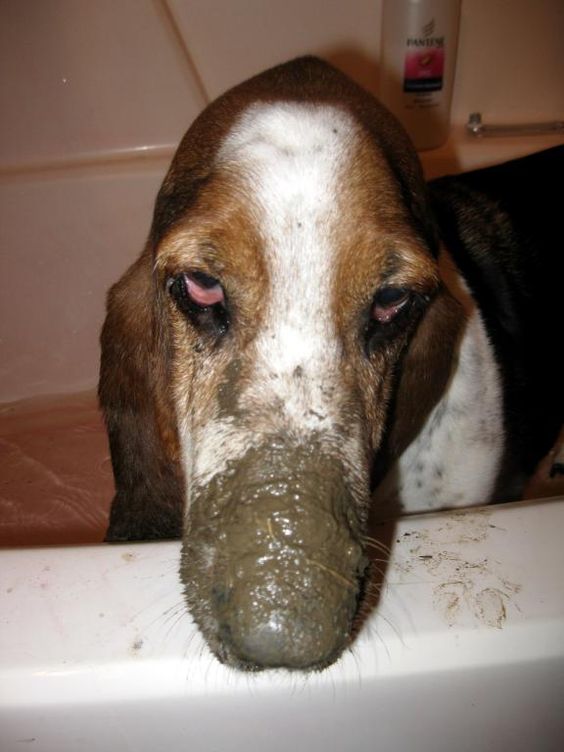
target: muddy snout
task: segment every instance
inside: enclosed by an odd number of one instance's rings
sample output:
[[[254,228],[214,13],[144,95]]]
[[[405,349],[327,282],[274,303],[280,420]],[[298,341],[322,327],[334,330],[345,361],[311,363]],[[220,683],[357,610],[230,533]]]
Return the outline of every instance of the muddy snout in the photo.
[[[265,447],[250,451],[220,479],[212,482],[194,501],[191,530],[184,546],[183,568],[189,580],[187,589],[201,577],[208,582],[199,595],[208,600],[205,610],[210,618],[198,618],[197,605],[191,608],[210,646],[222,661],[241,668],[252,669],[279,667],[294,669],[320,668],[332,662],[348,643],[356,610],[360,583],[366,564],[357,536],[358,524],[351,495],[347,488],[340,463],[311,447],[305,449],[288,447],[283,441],[274,440]],[[213,546],[213,564],[207,573],[194,571],[193,564],[202,558],[198,553],[200,533],[203,547]],[[207,530],[199,524],[206,509],[213,509],[213,519],[208,518]]]

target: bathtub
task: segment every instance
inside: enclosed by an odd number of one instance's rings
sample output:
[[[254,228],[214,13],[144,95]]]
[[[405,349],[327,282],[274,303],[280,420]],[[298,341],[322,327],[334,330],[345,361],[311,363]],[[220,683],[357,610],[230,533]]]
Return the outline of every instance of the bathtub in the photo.
[[[309,675],[276,671],[244,675],[222,666],[212,657],[183,608],[178,572],[179,542],[16,548],[0,550],[0,750],[10,752],[32,749],[43,752],[188,750],[198,751],[376,750],[434,752],[497,750],[560,752],[564,741],[564,551],[564,499],[560,498],[422,515],[377,524],[377,539],[391,542],[392,554],[381,585],[380,598],[350,650],[330,669]]]

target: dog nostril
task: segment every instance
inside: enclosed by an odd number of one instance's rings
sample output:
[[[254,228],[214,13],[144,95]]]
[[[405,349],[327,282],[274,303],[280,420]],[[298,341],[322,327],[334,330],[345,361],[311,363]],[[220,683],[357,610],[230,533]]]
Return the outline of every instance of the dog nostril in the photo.
[[[271,582],[265,585],[230,588],[227,595],[215,589],[213,607],[217,619],[218,635],[222,653],[228,662],[243,668],[266,668],[311,669],[325,666],[341,653],[348,641],[352,619],[356,610],[356,590],[341,587],[340,583],[327,582],[323,575],[313,586],[318,594],[323,591],[324,596],[305,598],[299,595],[300,588],[295,582],[286,587]],[[318,577],[316,572],[309,574],[309,581]]]
[[[268,620],[262,623],[256,623],[237,635],[234,647],[241,656],[261,666],[268,666],[279,665],[287,652],[284,621],[279,614],[273,613]]]
[[[263,668],[272,668],[305,669],[322,665],[344,645],[347,634],[335,635],[334,629],[328,629],[322,624],[306,624],[295,618],[289,623],[288,614],[274,611],[269,614],[265,620],[243,625],[239,624],[232,624],[226,629],[222,630],[224,636],[230,644],[230,648],[242,662]]]

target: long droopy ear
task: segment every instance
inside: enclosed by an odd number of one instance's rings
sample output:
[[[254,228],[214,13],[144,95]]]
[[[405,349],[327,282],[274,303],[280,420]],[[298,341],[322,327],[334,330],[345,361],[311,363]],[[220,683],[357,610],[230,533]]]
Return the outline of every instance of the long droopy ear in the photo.
[[[107,303],[107,314],[101,336],[101,363],[99,387],[99,397],[108,430],[116,491],[111,510],[106,541],[141,540],[179,537],[181,533],[183,498],[183,481],[178,456],[178,444],[175,419],[168,388],[168,365],[166,334],[159,324],[158,297],[152,271],[152,256],[149,247],[110,290]]]
[[[461,305],[445,288],[441,288],[419,325],[404,356],[398,380],[396,393],[390,409],[386,438],[380,450],[373,472],[374,487],[380,482],[392,463],[398,458],[421,430],[428,417],[441,398],[456,365],[458,343],[463,331],[466,316]]]

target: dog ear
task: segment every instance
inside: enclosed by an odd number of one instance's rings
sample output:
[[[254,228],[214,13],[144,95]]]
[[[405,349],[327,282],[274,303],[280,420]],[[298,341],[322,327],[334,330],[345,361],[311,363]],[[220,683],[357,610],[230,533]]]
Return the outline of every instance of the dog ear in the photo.
[[[392,457],[398,458],[419,432],[431,412],[443,394],[451,375],[458,348],[457,343],[461,335],[465,317],[462,307],[443,287],[433,301],[418,327],[405,355],[394,403],[391,413],[392,421],[388,447]]]
[[[182,524],[183,482],[179,461],[175,417],[167,387],[167,347],[166,336],[159,321],[158,296],[152,272],[152,256],[148,248],[108,293],[107,314],[101,336],[101,362],[99,388],[99,398],[108,431],[116,491],[111,510],[106,541],[137,540],[180,537]]]

